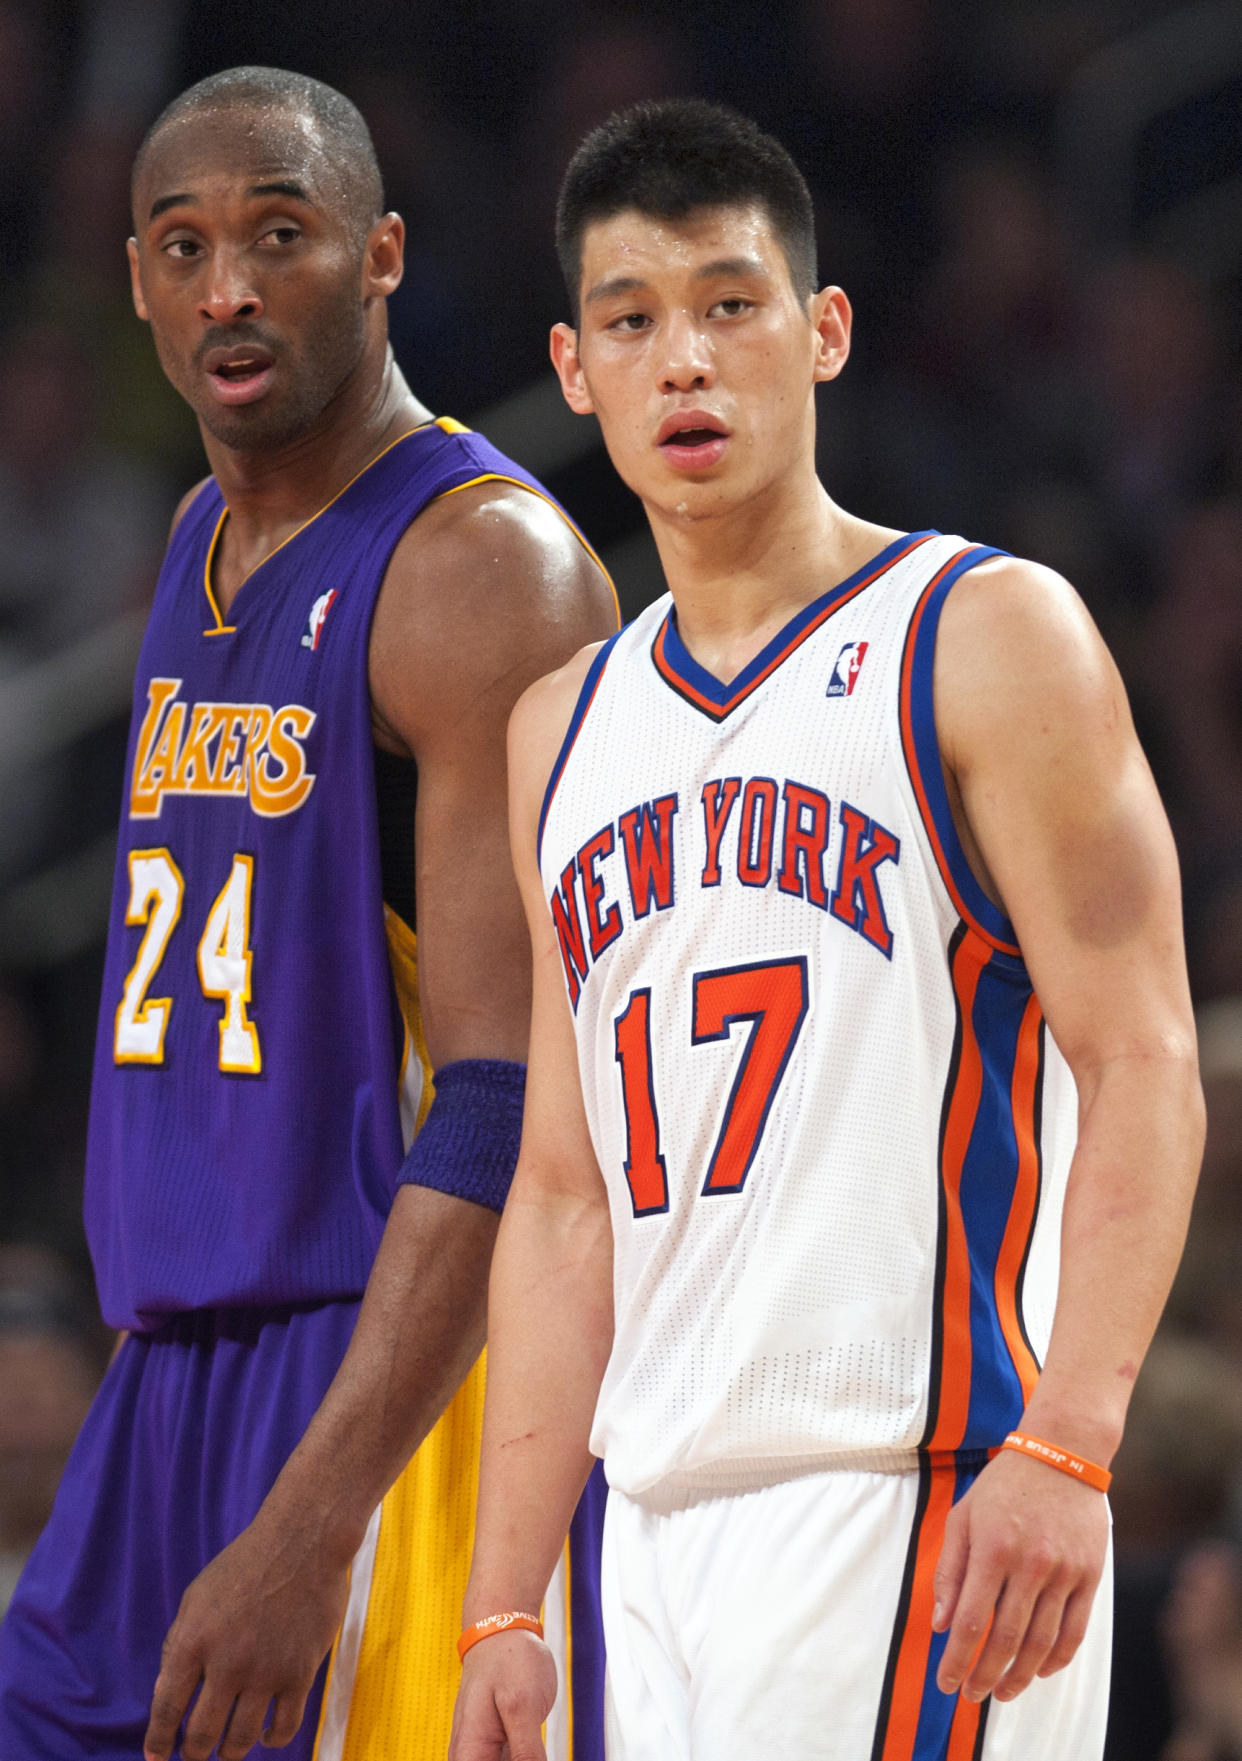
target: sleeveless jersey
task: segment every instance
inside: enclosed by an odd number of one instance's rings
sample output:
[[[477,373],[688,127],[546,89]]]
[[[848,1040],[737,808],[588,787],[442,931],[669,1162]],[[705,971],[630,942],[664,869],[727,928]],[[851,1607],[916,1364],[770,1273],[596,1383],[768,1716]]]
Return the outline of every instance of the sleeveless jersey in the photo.
[[[105,1317],[114,1327],[148,1331],[172,1311],[222,1306],[295,1304],[358,1296],[364,1289],[414,1124],[429,1100],[416,1020],[403,1020],[397,994],[412,989],[413,937],[382,903],[368,669],[371,616],[395,544],[430,500],[479,479],[502,478],[543,493],[524,471],[460,425],[444,420],[412,431],[389,448],[246,578],[224,620],[211,590],[211,561],[227,510],[214,480],[203,487],[177,526],[163,567],[138,666],[92,1092],[86,1183],[86,1225]]]
[[[1073,1080],[1046,1031],[1011,925],[977,885],[953,829],[933,721],[932,664],[939,614],[956,578],[992,552],[931,532],[904,537],[802,611],[726,686],[687,653],[667,596],[604,646],[591,666],[549,784],[540,825],[540,863],[574,1015],[586,1115],[608,1190],[614,1238],[615,1335],[590,1443],[620,1490],[739,1488],[830,1465],[901,1469],[919,1452],[958,1457],[997,1445],[1020,1416],[1051,1327],[1061,1200],[1077,1123]]]

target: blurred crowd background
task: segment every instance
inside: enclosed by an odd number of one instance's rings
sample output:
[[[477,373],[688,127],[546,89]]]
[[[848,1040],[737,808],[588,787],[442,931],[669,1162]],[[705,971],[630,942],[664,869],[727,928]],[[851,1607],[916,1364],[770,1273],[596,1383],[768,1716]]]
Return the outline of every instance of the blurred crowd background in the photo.
[[[458,0],[439,8],[379,0],[0,0],[0,1204],[0,1605],[35,1534],[106,1353],[79,1221],[88,1082],[133,662],[173,505],[204,468],[195,427],[164,381],[130,303],[124,253],[131,155],[154,113],[191,80],[240,62],[284,65],[331,81],[355,99],[372,126],[389,196],[410,229],[406,282],[391,305],[395,352],[423,401],[480,427],[546,478],[605,554],[630,614],[662,589],[637,503],[612,478],[593,426],[565,413],[546,365],[546,330],[566,310],[550,243],[555,184],[583,131],[629,100],[691,92],[735,102],[784,140],[809,176],[820,219],[821,278],[843,284],[856,304],[856,353],[821,405],[822,475],[846,507],[887,524],[955,530],[1053,564],[1077,583],[1120,663],[1180,848],[1210,1126],[1202,1193],[1171,1311],[1139,1384],[1116,1479],[1117,1653],[1109,1761],[1234,1761],[1242,1755],[1242,266],[1242,7],[1234,0],[1175,6],[1156,0],[605,0]]]

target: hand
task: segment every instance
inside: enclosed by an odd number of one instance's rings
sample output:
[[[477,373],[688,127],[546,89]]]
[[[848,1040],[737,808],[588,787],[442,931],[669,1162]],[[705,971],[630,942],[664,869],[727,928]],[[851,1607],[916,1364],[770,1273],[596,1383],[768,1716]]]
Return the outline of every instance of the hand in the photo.
[[[475,1644],[465,1658],[454,1715],[448,1761],[547,1761],[541,1730],[556,1697],[557,1669],[549,1648],[531,1631],[495,1634]]]
[[[991,1694],[999,1701],[1013,1700],[1035,1676],[1048,1677],[1069,1663],[1082,1640],[1107,1552],[1109,1525],[1107,1504],[1100,1492],[1040,1463],[1003,1450],[985,1469],[950,1514],[934,1582],[936,1605],[932,1629],[950,1632],[936,1677],[941,1691],[979,1702]]]
[[[213,1560],[187,1588],[165,1642],[144,1745],[145,1761],[169,1761],[188,1705],[200,1683],[202,1688],[179,1747],[183,1761],[205,1761],[218,1743],[220,1761],[240,1761],[258,1740],[274,1748],[287,1744],[297,1732],[317,1668],[327,1652],[343,1618],[348,1592],[348,1565],[326,1567],[314,1531],[279,1538],[257,1520]],[[271,1701],[276,1701],[270,1727],[262,1728]]]

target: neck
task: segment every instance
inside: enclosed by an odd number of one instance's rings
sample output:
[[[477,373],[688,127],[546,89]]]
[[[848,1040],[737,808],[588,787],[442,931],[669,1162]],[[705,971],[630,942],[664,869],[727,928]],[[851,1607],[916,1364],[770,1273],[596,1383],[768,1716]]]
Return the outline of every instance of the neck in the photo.
[[[809,481],[774,486],[769,493],[741,506],[699,516],[648,506],[648,512],[665,576],[676,606],[679,635],[696,660],[724,682],[735,676],[798,611],[849,575],[895,535],[839,509],[817,478],[809,474]]]
[[[319,510],[391,443],[414,427],[431,419],[431,413],[413,396],[389,349],[373,371],[352,376],[307,429],[280,447],[248,454],[225,446],[204,429],[202,438],[212,471],[229,508],[230,523],[237,538],[248,536],[259,541],[282,527],[300,524]]]

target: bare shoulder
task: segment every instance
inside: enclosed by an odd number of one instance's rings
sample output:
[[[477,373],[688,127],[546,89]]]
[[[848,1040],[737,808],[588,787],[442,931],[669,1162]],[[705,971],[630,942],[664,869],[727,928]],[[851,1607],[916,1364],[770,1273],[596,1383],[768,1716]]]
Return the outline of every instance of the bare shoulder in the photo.
[[[515,831],[533,832],[545,792],[589,671],[602,645],[598,641],[579,650],[566,664],[538,679],[523,692],[514,709],[509,722],[508,745],[512,816]]]
[[[565,662],[577,649],[612,632],[618,621],[612,583],[576,531],[550,503],[522,486],[485,481],[442,496],[414,520],[394,551],[376,607],[370,654],[372,694],[378,718],[412,746],[420,728],[441,726],[445,714],[457,714],[484,695],[499,695],[505,717],[519,694],[530,682]]]
[[[960,769],[983,744],[1077,740],[1132,734],[1125,694],[1117,669],[1083,601],[1067,580],[1050,568],[1021,558],[993,558],[962,575],[947,598],[938,631],[935,666],[936,717],[943,755],[953,769]]]

